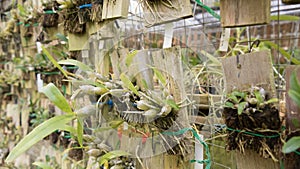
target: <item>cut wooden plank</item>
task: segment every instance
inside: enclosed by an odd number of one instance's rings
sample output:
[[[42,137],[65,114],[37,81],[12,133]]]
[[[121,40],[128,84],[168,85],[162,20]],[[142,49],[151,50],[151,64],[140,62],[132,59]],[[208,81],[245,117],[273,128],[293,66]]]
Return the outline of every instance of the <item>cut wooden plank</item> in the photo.
[[[168,88],[174,97],[175,101],[179,102],[186,98],[185,91],[183,85],[183,69],[181,63],[181,53],[180,48],[175,47],[161,50],[151,51],[151,54],[153,62],[151,66],[155,67],[167,80],[169,84],[164,88]],[[169,155],[165,152],[167,147],[164,148],[158,140],[154,139],[155,147],[153,147],[151,143],[153,138],[148,138],[143,148],[142,153],[146,158],[141,159],[144,167],[148,169],[158,168],[171,169],[181,169],[185,168],[189,169],[195,166],[187,161],[193,158],[193,151],[189,149],[185,149],[188,153],[182,155],[185,159],[178,155]],[[186,108],[182,108],[178,113],[178,116],[176,120],[177,126],[173,126],[169,129],[172,131],[178,131],[178,127],[179,126],[184,128],[190,126]],[[142,165],[138,164],[136,169],[142,169]],[[187,143],[185,144],[189,147],[192,146]],[[154,153],[151,155],[152,151]]]
[[[142,90],[146,90],[145,89],[143,82],[144,81],[147,85],[148,88],[153,90],[153,72],[149,66],[151,65],[150,55],[149,57],[148,52],[149,51],[143,50],[141,51],[139,51],[133,59],[132,67],[136,68],[135,75],[134,75],[137,82],[137,85],[141,87]]]
[[[23,136],[27,135],[29,127],[29,123],[28,123],[30,112],[30,108],[26,105],[25,104],[22,106],[21,119],[21,123],[23,132]]]
[[[69,41],[69,51],[73,51],[88,50],[89,48],[89,37],[87,31],[86,33],[80,34],[78,34],[68,33]]]
[[[17,127],[18,125],[19,127],[21,123],[20,114],[20,106],[18,104],[10,103],[8,105],[7,103],[6,112],[7,113],[6,116],[8,117],[12,117],[13,124]]]
[[[157,2],[159,3],[154,3],[148,0],[143,2],[144,18],[146,27],[149,27],[160,24],[171,22],[185,18],[192,17],[193,13],[192,12],[192,6],[189,0],[177,0],[167,1],[163,3]]]
[[[261,157],[255,152],[252,150],[246,150],[243,156],[239,152],[235,152],[238,154],[236,155],[237,161],[237,168],[244,169],[278,169],[280,168],[279,163],[275,163],[271,158],[269,159],[265,159]]]
[[[298,129],[299,129],[300,121],[300,107],[292,100],[288,94],[288,92],[290,89],[290,78],[293,71],[297,71],[297,78],[299,81],[300,77],[300,69],[295,69],[300,67],[296,66],[288,66],[286,69],[286,91],[287,89],[286,96],[286,112],[285,116],[286,124],[286,130],[287,128],[286,134],[288,134],[288,138],[292,137],[293,136],[300,136],[300,132],[293,132]],[[296,168],[300,166],[300,156],[295,154],[296,153],[288,153],[290,154],[285,154],[284,159],[284,168],[287,169],[292,169]]]
[[[271,92],[274,96],[275,92],[275,85],[273,71],[272,67],[271,54],[269,50],[264,51],[249,53],[244,55],[231,57],[222,59],[223,70],[224,72],[227,92],[229,93],[234,90],[243,90],[251,88],[251,86],[256,85],[262,87],[266,90]]]
[[[103,49],[99,51],[99,55],[95,55],[95,64],[96,72],[97,72],[105,76],[108,76],[109,74],[110,61],[109,54],[108,50]]]
[[[112,66],[113,74],[113,79],[119,79],[120,73],[121,75],[120,71],[120,67],[119,63],[120,65],[120,60],[118,52],[115,50],[111,53],[110,58]]]
[[[270,0],[250,0],[252,1],[246,0],[220,0],[220,5],[221,23],[222,27],[233,27],[242,26],[257,25],[269,23],[270,19],[270,4],[271,4]]]
[[[273,71],[270,51],[261,51],[238,56],[236,56],[222,59],[222,62],[225,78],[227,94],[235,90],[249,90],[253,86],[258,86],[262,87],[272,95],[270,96],[275,96],[275,87]],[[257,153],[249,149],[245,149],[244,153],[242,154],[236,150],[236,153],[238,168],[248,169],[252,168],[261,169],[279,169],[280,165],[271,159],[266,159],[262,157]]]
[[[128,14],[129,4],[129,0],[104,0],[103,4],[102,19],[122,18],[127,18]]]

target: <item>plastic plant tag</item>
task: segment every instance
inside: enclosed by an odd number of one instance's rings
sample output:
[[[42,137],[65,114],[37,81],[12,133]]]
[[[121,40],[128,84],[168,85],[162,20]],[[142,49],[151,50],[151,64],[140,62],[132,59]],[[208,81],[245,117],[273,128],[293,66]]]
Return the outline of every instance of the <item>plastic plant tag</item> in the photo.
[[[166,23],[165,26],[165,34],[163,48],[168,48],[172,46],[173,32],[173,27],[174,27],[173,23]]]
[[[39,72],[37,75],[37,86],[38,92],[40,92],[43,86],[43,80],[41,79],[41,75]]]
[[[219,50],[223,52],[227,52],[229,44],[229,41],[231,29],[229,28],[223,28],[221,38],[219,49]]]

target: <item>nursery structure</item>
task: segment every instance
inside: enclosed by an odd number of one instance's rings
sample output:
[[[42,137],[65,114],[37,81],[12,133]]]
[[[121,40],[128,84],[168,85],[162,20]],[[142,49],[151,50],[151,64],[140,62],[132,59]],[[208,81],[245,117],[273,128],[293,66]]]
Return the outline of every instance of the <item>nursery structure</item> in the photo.
[[[94,0],[0,0],[0,168],[32,168],[147,169],[220,169],[224,168],[235,169],[275,169],[279,168],[294,169],[300,167],[300,111],[300,77],[298,65],[300,61],[300,0]]]

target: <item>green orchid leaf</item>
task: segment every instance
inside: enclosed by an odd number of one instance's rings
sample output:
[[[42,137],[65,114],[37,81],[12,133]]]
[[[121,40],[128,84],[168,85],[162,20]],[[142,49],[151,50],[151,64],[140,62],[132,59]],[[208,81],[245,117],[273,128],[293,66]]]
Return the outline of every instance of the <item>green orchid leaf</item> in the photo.
[[[290,153],[294,151],[295,151],[300,148],[300,136],[296,136],[294,137],[293,137],[286,142],[283,147],[282,150],[283,153]]]
[[[259,105],[259,104],[264,102],[264,100],[262,96],[259,91],[254,91],[254,94],[258,102],[257,104]]]
[[[42,50],[43,52],[52,63],[55,67],[56,67],[62,72],[65,77],[68,77],[66,70],[63,69],[53,57],[48,51],[47,49],[42,46]]]
[[[145,89],[149,89],[149,87],[145,79],[142,79],[142,84]]]
[[[285,21],[299,21],[300,19],[300,17],[291,15],[279,15],[279,18],[278,15],[272,15],[274,16],[270,16],[270,20],[273,20],[278,21],[276,20]]]
[[[246,97],[246,93],[237,91],[233,91],[231,94],[231,95],[238,96],[243,99]]]
[[[66,36],[60,33],[57,33],[56,36],[59,40],[63,41],[68,42],[68,40]]]
[[[83,147],[83,120],[79,118],[77,118],[77,140],[80,146]]]
[[[297,128],[299,128],[300,126],[299,120],[296,118],[292,118],[292,124]]]
[[[123,72],[120,76],[121,81],[124,83],[125,87],[126,87],[130,90],[137,95],[139,95],[138,91],[137,90],[127,76],[126,76]]]
[[[248,102],[242,102],[238,104],[238,115],[241,115],[243,111],[244,110],[247,103]]]
[[[47,84],[49,85],[44,86],[41,90],[41,92],[45,94],[51,102],[52,102],[59,108],[63,111],[67,113],[71,113],[73,114],[72,110],[66,99],[56,86],[52,83]]]
[[[221,64],[220,60],[219,60],[215,57],[207,52],[203,50],[202,49],[201,54],[202,54],[209,59],[212,63],[216,65],[221,66]]]
[[[175,101],[171,99],[168,99],[165,101],[166,103],[167,104],[173,108],[174,110],[178,111],[180,108],[178,104],[177,105]]]
[[[300,92],[300,87],[298,79],[297,80],[297,75],[296,71],[293,71],[290,78],[290,89],[298,92],[299,94]]]
[[[127,54],[129,55],[126,56],[125,63],[127,67],[130,66],[135,56],[137,55],[138,51],[139,50],[135,50],[133,51]]]
[[[92,71],[94,70],[90,68],[90,67],[83,63],[79,61],[71,59],[66,59],[68,60],[62,60],[58,62],[58,64],[67,65],[71,65],[76,66],[83,71]]]
[[[23,6],[20,4],[17,5],[17,6],[20,16],[27,17],[27,15],[29,15],[27,11],[24,6]]]
[[[161,72],[162,71],[160,71],[156,68],[155,67],[151,67],[154,72],[155,75],[162,84],[164,86],[168,85],[167,84],[166,79]]]
[[[265,104],[267,104],[278,103],[279,101],[279,99],[277,98],[272,98],[268,100]]]
[[[297,59],[291,56],[291,54],[290,54],[283,49],[284,48],[279,47],[276,43],[269,41],[264,41],[263,43],[269,46],[274,49],[279,50],[280,53],[288,60],[289,60],[293,63],[297,65],[299,65],[300,63],[300,61]]]
[[[234,104],[230,102],[226,101],[228,102],[225,102],[225,107],[233,109],[235,109]]]
[[[56,116],[46,121],[39,125],[35,128],[18,143],[13,149],[8,156],[5,161],[8,163],[12,162],[14,160],[27,150],[32,146],[43,139],[45,137],[49,135],[53,132],[61,128],[64,128],[66,124],[72,121],[75,117],[76,116],[69,114],[68,114],[60,116]]]
[[[52,169],[52,167],[48,164],[44,162],[34,162],[33,165],[35,165],[43,169]]]
[[[120,125],[124,123],[124,121],[122,120],[115,120],[110,122],[109,123],[110,128],[111,127],[110,129],[114,128],[112,129],[114,129],[118,128]]]
[[[106,155],[101,156],[99,160],[99,164],[101,167],[104,163],[109,161],[110,160],[114,159],[118,157],[124,156],[128,156],[131,154],[123,151],[117,150],[114,151],[109,151],[111,152],[104,154]]]
[[[231,95],[231,94],[227,96],[227,98],[237,104],[238,103],[240,102],[236,96],[235,95]]]
[[[289,89],[288,94],[295,103],[299,106],[300,106],[300,93],[296,91],[292,90],[290,90]]]

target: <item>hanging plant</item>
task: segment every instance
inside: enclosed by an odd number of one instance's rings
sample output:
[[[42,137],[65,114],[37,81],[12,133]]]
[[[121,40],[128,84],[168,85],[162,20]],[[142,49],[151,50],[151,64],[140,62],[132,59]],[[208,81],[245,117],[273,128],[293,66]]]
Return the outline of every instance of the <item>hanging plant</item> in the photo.
[[[271,157],[275,161],[277,161],[276,157],[280,152],[280,136],[281,122],[279,116],[279,112],[277,108],[275,103],[279,102],[277,98],[270,98],[270,95],[263,88],[254,86],[248,91],[233,91],[232,93],[228,94],[223,113],[228,130],[227,150],[233,150],[237,149],[242,152],[246,149],[251,149],[257,152],[262,156],[266,158]]]
[[[90,19],[92,22],[96,22],[97,23],[103,21],[102,16],[103,4],[103,0],[94,0],[92,3],[92,5]]]
[[[183,18],[191,17],[192,16],[192,12],[191,5],[189,0],[166,0],[168,1],[162,0],[139,0],[144,12],[144,19],[147,27],[168,22],[170,22]]]
[[[86,28],[86,22],[88,22],[90,20],[91,10],[89,5],[86,6],[86,4],[90,4],[91,2],[90,0],[88,1],[78,0],[74,0],[69,3],[65,3],[65,1],[63,1],[64,3],[57,1],[57,2],[61,4],[62,9],[64,9],[64,29],[70,33],[75,33],[80,34],[85,32]]]
[[[60,5],[55,1],[50,2],[52,3],[42,4],[44,5],[43,9],[44,13],[41,18],[42,26],[45,28],[52,27],[56,27],[58,24],[59,18],[59,14],[55,12],[59,10],[58,6]]]

